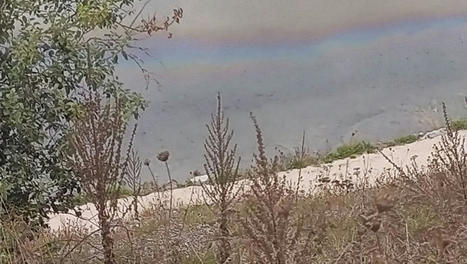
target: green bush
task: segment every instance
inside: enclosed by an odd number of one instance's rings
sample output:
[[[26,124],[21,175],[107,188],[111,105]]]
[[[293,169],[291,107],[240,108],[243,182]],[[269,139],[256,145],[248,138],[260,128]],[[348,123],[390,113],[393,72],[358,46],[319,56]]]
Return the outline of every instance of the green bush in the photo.
[[[66,212],[71,206],[79,184],[71,169],[62,157],[72,149],[68,141],[72,120],[80,116],[84,97],[76,95],[83,93],[88,89],[104,94],[113,100],[117,95],[122,104],[122,111],[126,118],[133,114],[137,116],[138,110],[144,107],[142,96],[124,87],[117,77],[115,69],[119,58],[128,60],[127,51],[133,50],[135,35],[125,27],[120,26],[132,12],[133,0],[98,1],[42,0],[40,1],[1,1],[0,8],[0,178],[0,184],[7,186],[4,197],[2,218],[7,217],[9,212],[14,211],[32,225],[44,225],[50,213]],[[88,67],[93,61],[92,70]],[[103,37],[96,38],[96,33]]]

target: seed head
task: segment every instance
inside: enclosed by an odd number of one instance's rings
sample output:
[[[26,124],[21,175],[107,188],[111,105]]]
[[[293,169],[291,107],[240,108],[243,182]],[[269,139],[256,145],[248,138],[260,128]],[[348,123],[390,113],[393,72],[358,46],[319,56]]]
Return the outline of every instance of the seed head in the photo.
[[[145,166],[149,166],[150,164],[150,160],[149,159],[145,159],[144,164]]]
[[[169,156],[169,152],[167,151],[162,151],[164,152],[160,152],[157,156],[157,158],[159,161],[166,162],[168,160]]]

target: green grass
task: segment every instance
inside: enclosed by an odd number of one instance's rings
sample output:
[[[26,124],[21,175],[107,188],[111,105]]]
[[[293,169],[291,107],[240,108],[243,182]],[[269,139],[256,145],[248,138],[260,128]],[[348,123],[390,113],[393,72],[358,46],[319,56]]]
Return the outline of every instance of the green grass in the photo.
[[[361,142],[357,142],[346,144],[345,144],[339,147],[334,151],[326,155],[322,158],[323,162],[328,163],[332,162],[336,160],[347,158],[354,158],[358,155],[360,155],[366,153],[372,153],[375,151],[375,147],[371,144],[365,141],[359,141]]]
[[[80,194],[76,194],[72,199],[72,203],[74,206],[78,206],[83,205],[90,202],[90,201],[86,194],[82,193],[78,193]]]
[[[408,225],[407,227],[409,231],[412,235],[418,235],[422,234],[431,228],[441,223],[437,216],[436,212],[433,208],[429,206],[416,204],[417,205],[408,205],[404,207],[403,214],[404,218]]]
[[[297,169],[301,169],[312,165],[318,165],[319,161],[318,157],[308,154],[304,154],[303,158],[298,155],[293,155],[282,157],[282,162],[285,170]]]
[[[360,141],[346,144],[340,146],[334,151],[320,157],[307,154],[301,159],[297,154],[283,155],[281,157],[282,169],[285,170],[298,169],[313,165],[319,165],[321,162],[328,163],[341,159],[350,158],[354,158],[359,155],[366,153],[374,153],[377,147],[366,141]],[[413,143],[418,140],[418,136],[414,134],[402,136],[388,142],[384,143],[383,147],[388,147]],[[467,129],[467,119],[464,124],[459,121],[453,122],[453,127],[456,129]]]
[[[418,136],[411,134],[412,135],[402,136],[395,139],[394,140],[395,145],[400,145],[409,144],[414,142],[418,140]]]
[[[186,208],[186,216],[184,220],[184,224],[191,226],[195,226],[200,224],[204,224],[213,222],[215,220],[215,216],[212,211],[208,206],[203,204],[204,205],[193,205]]]
[[[457,119],[459,120],[455,120],[451,121],[451,129],[455,131],[462,130],[467,130],[467,119]]]
[[[216,260],[215,255],[213,251],[209,251],[204,254],[201,254],[198,252],[195,254],[186,257],[181,260],[181,264],[215,264],[216,262]]]
[[[116,190],[117,194],[118,194],[118,198],[125,198],[132,195],[133,194],[132,189],[131,191],[128,187],[124,186],[121,186],[120,188]]]
[[[72,202],[74,206],[78,206],[83,205],[87,203],[91,202],[91,201],[87,194],[83,192],[77,194],[72,198]],[[132,191],[127,187],[125,186],[121,186],[119,189],[115,190],[119,199],[128,197],[132,195]]]

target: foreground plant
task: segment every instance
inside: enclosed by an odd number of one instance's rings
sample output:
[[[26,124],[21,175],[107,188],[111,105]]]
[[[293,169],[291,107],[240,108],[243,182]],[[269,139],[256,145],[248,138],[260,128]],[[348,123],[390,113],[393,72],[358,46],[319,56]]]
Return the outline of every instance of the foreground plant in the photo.
[[[441,142],[434,146],[434,151],[432,154],[432,160],[431,169],[436,172],[450,174],[445,177],[450,180],[445,183],[448,184],[454,189],[458,189],[460,196],[462,196],[467,206],[467,158],[465,137],[461,136],[458,130],[449,119],[447,113],[446,106],[443,102],[443,110],[447,134],[441,137]]]
[[[113,100],[106,100],[98,93],[90,91],[86,96],[86,102],[82,113],[79,118],[75,120],[70,139],[72,148],[67,158],[84,191],[97,210],[105,264],[114,264],[112,229],[113,222],[118,215],[118,201],[120,190],[124,181],[127,170],[129,155],[135,131],[134,129],[126,152],[123,146],[128,120],[125,113],[125,102],[117,97]]]
[[[218,252],[216,255],[216,263],[220,264],[227,263],[231,256],[232,252],[230,240],[231,234],[229,224],[232,215],[234,202],[236,201],[240,188],[235,188],[239,174],[238,173],[240,158],[237,159],[236,154],[237,145],[231,146],[231,141],[233,136],[233,132],[229,127],[229,119],[225,119],[222,109],[222,105],[220,93],[217,94],[217,110],[215,114],[211,115],[211,120],[210,124],[206,125],[208,132],[208,136],[204,144],[205,152],[205,162],[204,166],[206,174],[208,178],[207,183],[201,185],[207,197],[207,204],[214,212],[217,218],[217,240],[220,242],[217,248]]]
[[[363,218],[363,223],[371,230],[377,246],[370,260],[378,259],[383,263],[462,263],[466,259],[467,233],[467,206],[466,192],[467,154],[465,150],[465,138],[454,129],[448,117],[445,105],[443,103],[443,111],[446,128],[446,134],[442,136],[439,142],[433,146],[433,151],[426,167],[420,167],[414,158],[411,164],[405,168],[397,166],[388,156],[381,152],[386,159],[397,169],[400,177],[394,179],[392,183],[378,188],[373,210]],[[354,248],[362,254],[371,255],[367,253],[373,245],[368,243],[368,237],[361,237],[360,240],[366,242],[366,246],[359,245],[360,249]]]
[[[141,175],[142,163],[138,153],[132,150],[128,158],[127,170],[125,174],[125,181],[126,185],[128,185],[131,190],[131,194],[133,198],[132,207],[134,214],[135,219],[138,220],[139,216],[138,199],[141,194],[142,190],[142,180]]]
[[[247,176],[251,183],[245,197],[245,209],[240,218],[242,229],[242,235],[246,240],[246,245],[249,252],[249,258],[252,263],[272,263],[277,264],[300,263],[310,263],[305,257],[308,250],[310,250],[310,241],[309,236],[312,234],[304,228],[304,216],[297,212],[298,205],[297,192],[291,185],[287,184],[285,177],[280,177],[278,173],[279,166],[277,156],[272,161],[267,158],[261,130],[260,129],[255,117],[251,115],[257,134],[258,153],[254,155],[254,159],[255,163]]]

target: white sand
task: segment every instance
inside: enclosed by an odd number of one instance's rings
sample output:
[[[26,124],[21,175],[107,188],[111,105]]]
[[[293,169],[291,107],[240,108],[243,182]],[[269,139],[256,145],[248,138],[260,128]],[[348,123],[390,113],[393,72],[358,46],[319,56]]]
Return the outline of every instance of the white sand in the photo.
[[[355,184],[366,182],[371,184],[385,172],[394,171],[393,166],[379,153],[361,155],[353,159],[349,159],[338,160],[320,167],[310,166],[301,170],[302,178],[300,188],[305,191],[310,190],[317,184],[317,178],[324,175],[332,179],[343,177],[352,180]],[[436,137],[423,139],[413,143],[384,149],[383,152],[393,160],[399,166],[404,167],[410,164],[412,160],[416,161],[418,165],[422,166],[426,165],[434,144],[438,143],[441,137],[436,135]],[[96,229],[97,217],[97,212],[93,204],[87,204],[79,207],[83,213],[80,218],[76,217],[73,211],[67,214],[58,214],[50,215],[50,219],[48,223],[51,229],[56,231],[70,224],[75,224],[92,230]],[[202,187],[197,186],[173,189],[173,200],[175,206],[204,203]],[[161,193],[153,193],[139,198],[140,211],[146,208],[150,208],[159,203],[159,201],[168,202],[169,196],[169,191]],[[299,176],[299,170],[291,170],[282,173],[290,183],[296,183]],[[124,198],[119,200],[119,209],[120,213],[127,210],[132,198]],[[461,136],[467,136],[467,131],[460,131]],[[245,184],[245,181],[240,181],[238,185]]]

